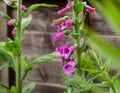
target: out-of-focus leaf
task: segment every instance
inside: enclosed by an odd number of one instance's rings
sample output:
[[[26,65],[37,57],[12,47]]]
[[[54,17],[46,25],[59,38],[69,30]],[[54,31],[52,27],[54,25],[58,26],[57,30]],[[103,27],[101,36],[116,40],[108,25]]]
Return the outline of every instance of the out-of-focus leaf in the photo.
[[[7,52],[0,48],[0,60],[7,63],[11,66],[13,66],[13,61],[12,56],[7,53]]]
[[[32,61],[32,63],[28,65],[25,69],[22,79],[23,80],[29,71],[30,70],[35,66],[40,63],[45,62],[47,62],[53,59],[58,58],[58,56],[56,56],[56,53],[50,53],[52,54],[47,54],[39,57]]]
[[[30,15],[27,17],[22,19],[22,34],[25,30],[27,26],[28,28],[28,26],[31,22],[32,20],[32,16]]]
[[[7,14],[1,11],[0,12],[0,16],[8,21],[9,20],[11,19]]]
[[[5,64],[0,66],[0,70],[4,69],[10,66],[7,64]]]
[[[12,0],[12,3],[10,4],[7,2],[10,0],[3,0],[7,5],[13,8],[17,8],[17,1],[16,0]]]
[[[22,15],[23,15],[23,16],[28,14],[35,10],[36,9],[40,7],[56,7],[56,5],[50,4],[40,3],[42,4],[35,4],[29,7],[24,11]]]
[[[23,89],[22,93],[32,93],[32,92],[36,85],[36,83],[31,83],[27,85],[23,88]]]
[[[117,33],[116,34],[116,35],[120,35],[120,30],[119,32],[120,28],[120,23],[119,18],[120,12],[119,11],[119,7],[116,7],[118,6],[114,3],[117,1],[111,0],[99,0],[101,1],[97,0],[89,0],[90,4],[91,2],[92,4],[93,5],[97,8],[98,12],[99,10],[101,14],[104,15],[104,16],[107,20],[109,25],[110,25],[111,28],[113,28],[113,32]],[[120,1],[118,4],[120,5]]]
[[[109,59],[110,57],[111,61],[111,65],[112,64],[117,67],[118,67],[119,70],[120,61],[119,63],[120,57],[120,50],[119,50],[112,45],[107,42],[96,35],[94,34],[90,35],[89,38],[88,42],[89,46],[90,46],[95,49],[96,49],[97,52],[101,54],[100,55],[104,58]]]
[[[12,86],[8,93],[17,93],[16,88],[15,86]]]
[[[9,89],[7,86],[2,83],[0,83],[0,93],[8,93]]]

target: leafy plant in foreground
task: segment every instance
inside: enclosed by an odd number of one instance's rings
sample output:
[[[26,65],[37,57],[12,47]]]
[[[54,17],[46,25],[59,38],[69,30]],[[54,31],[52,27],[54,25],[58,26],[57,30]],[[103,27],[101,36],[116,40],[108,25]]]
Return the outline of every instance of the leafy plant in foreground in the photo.
[[[55,53],[48,54],[37,58],[32,61],[30,65],[26,57],[24,58],[21,57],[22,53],[22,49],[23,35],[27,26],[29,25],[32,19],[32,15],[28,13],[30,13],[34,10],[40,7],[56,7],[55,5],[42,3],[40,4],[35,4],[27,8],[26,6],[22,4],[22,0],[4,0],[5,3],[9,6],[13,8],[17,9],[17,19],[11,17],[5,13],[1,11],[0,12],[0,16],[4,18],[7,22],[8,26],[13,26],[14,28],[12,32],[12,33],[15,37],[15,39],[14,40],[10,39],[7,40],[9,41],[4,42],[0,42],[0,59],[3,63],[4,61],[4,65],[0,66],[0,70],[5,69],[3,68],[8,68],[8,67],[13,69],[15,73],[16,77],[16,86],[11,86],[11,89],[10,89],[4,85],[5,84],[0,83],[0,93],[32,93],[32,91],[34,88],[36,84],[35,83],[31,83],[23,87],[22,84],[23,81],[29,71],[35,66],[41,62],[46,62],[53,59],[53,58],[57,58],[57,55],[56,57]]]

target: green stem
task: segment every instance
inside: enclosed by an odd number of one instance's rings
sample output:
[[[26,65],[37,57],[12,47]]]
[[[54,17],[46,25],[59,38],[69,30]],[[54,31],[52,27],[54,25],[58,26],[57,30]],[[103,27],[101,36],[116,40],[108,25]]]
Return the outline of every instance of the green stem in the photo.
[[[76,54],[77,52],[77,58],[78,68],[80,68],[81,57],[80,46],[80,38],[81,40],[80,31],[80,27],[78,22],[79,18],[79,15],[75,13],[75,9],[74,12],[74,20],[75,18],[74,25],[75,31],[78,35],[77,39],[76,40],[77,47],[76,52],[77,50]],[[75,1],[76,0],[74,0],[74,1]]]
[[[19,56],[15,59],[17,59],[17,64],[16,77],[16,81],[17,93],[22,93],[22,88],[21,75],[21,57]]]
[[[17,17],[17,23],[18,21],[17,26],[17,34],[16,39],[20,40],[22,36],[21,29],[21,21],[22,17],[21,14],[20,5],[22,5],[22,0],[18,0],[18,4]]]
[[[16,73],[16,86],[17,90],[16,88],[17,92],[18,93],[22,93],[22,87],[21,74],[21,54],[20,54],[16,56],[16,59],[17,63],[16,61],[17,66]],[[18,41],[22,39],[21,26],[21,22],[22,18],[21,14],[20,5],[22,5],[22,0],[18,0],[17,13],[17,29],[16,40],[18,40]],[[21,41],[20,43],[20,48],[21,46]]]

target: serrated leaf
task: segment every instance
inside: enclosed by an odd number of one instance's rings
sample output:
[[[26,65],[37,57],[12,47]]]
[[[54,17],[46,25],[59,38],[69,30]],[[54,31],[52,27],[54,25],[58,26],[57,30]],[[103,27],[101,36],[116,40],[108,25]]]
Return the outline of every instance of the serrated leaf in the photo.
[[[33,83],[33,82],[29,84],[24,87],[22,93],[32,93],[32,92],[36,85],[36,83]]]
[[[8,21],[9,20],[11,19],[7,14],[1,11],[0,12],[0,16]]]
[[[35,10],[36,9],[40,7],[56,7],[56,5],[48,4],[43,3],[39,4],[35,4],[29,7],[24,11],[22,15],[23,15],[23,16],[28,14]]]
[[[58,58],[58,55],[57,57],[55,52],[53,53],[44,55],[39,57],[32,61],[32,63],[26,67],[23,75],[22,80],[23,80],[29,71],[30,70],[35,66],[40,63],[43,62],[47,62],[53,59]]]
[[[27,17],[22,19],[22,34],[31,22],[32,20],[32,16],[30,15]]]

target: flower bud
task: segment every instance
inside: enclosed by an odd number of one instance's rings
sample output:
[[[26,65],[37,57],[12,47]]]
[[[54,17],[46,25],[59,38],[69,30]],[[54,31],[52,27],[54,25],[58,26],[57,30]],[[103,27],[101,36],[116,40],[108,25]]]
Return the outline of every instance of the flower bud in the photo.
[[[72,2],[68,2],[66,6],[66,9],[71,9],[73,7],[73,3]]]
[[[12,19],[10,20],[6,23],[10,26],[14,24],[15,23],[15,19]]]
[[[60,39],[61,39],[65,36],[64,32],[60,32],[56,33],[55,31],[54,36],[52,40],[53,44],[54,43]]]
[[[24,11],[26,10],[26,6],[22,5],[21,4],[20,8],[23,12]]]
[[[65,8],[62,9],[57,12],[59,15],[64,15],[66,13],[67,9]]]
[[[86,11],[92,13],[96,13],[96,9],[88,5],[86,7]]]

